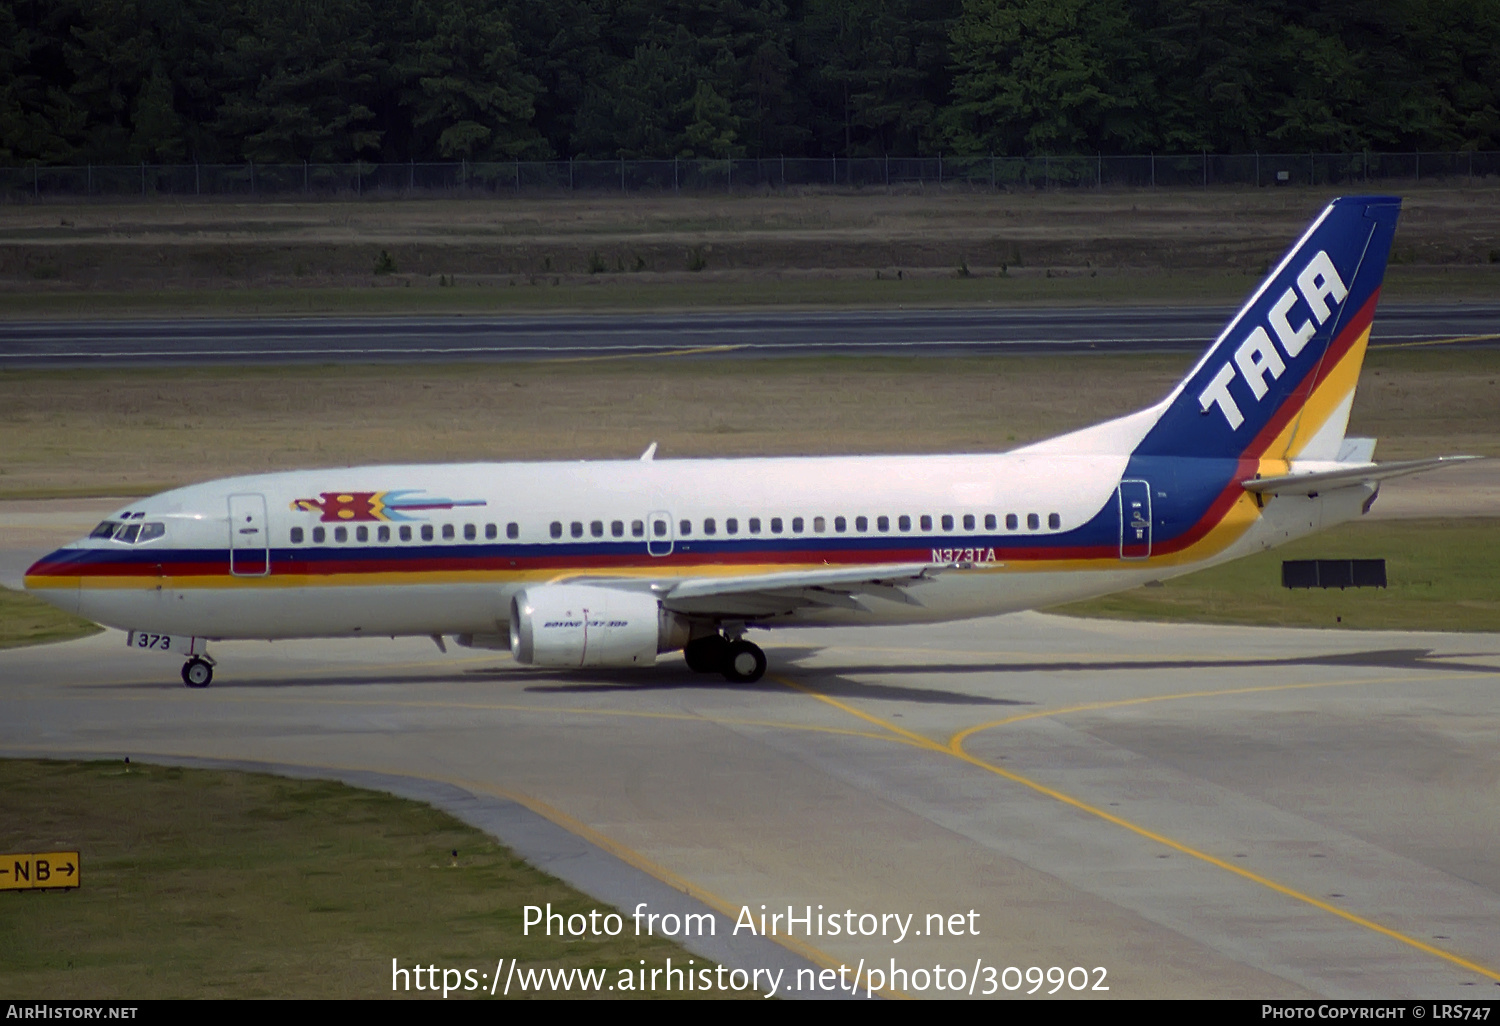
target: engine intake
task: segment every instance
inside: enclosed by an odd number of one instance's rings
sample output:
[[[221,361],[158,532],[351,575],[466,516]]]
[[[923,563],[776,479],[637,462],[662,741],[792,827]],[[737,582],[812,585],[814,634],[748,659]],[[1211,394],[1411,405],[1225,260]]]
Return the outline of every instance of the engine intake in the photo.
[[[583,585],[542,585],[523,589],[512,598],[510,614],[510,650],[518,663],[548,667],[626,667],[654,665],[657,653],[682,648],[690,635],[687,618],[664,609],[652,593]]]

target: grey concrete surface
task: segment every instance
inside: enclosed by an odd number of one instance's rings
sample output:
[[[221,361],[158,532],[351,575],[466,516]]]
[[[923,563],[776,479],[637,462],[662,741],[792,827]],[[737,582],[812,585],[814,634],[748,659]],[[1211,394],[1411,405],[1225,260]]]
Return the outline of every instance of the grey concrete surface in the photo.
[[[885,353],[894,355],[1032,351],[1121,351],[1199,350],[1218,335],[1234,309],[1192,306],[1103,307],[1047,308],[715,312],[711,313],[402,317],[0,321],[0,367],[262,363],[340,360],[381,361],[521,360],[711,349],[718,355],[739,357]],[[1460,346],[1500,345],[1500,305],[1483,303],[1383,304],[1372,331],[1372,347],[1454,340]]]
[[[932,998],[931,970],[978,972],[1035,966],[1107,970],[1108,996],[1492,998],[1500,985],[1500,877],[1490,856],[1500,841],[1500,636],[1311,631],[1137,624],[1025,615],[919,628],[786,631],[764,636],[772,673],[757,685],[733,686],[688,672],[676,656],[649,671],[563,674],[517,668],[505,653],[439,652],[426,640],[218,644],[215,686],[192,692],[178,684],[175,658],[129,651],[115,632],[63,645],[0,652],[0,752],[108,757],[241,760],[334,775],[381,774],[522,805],[731,917],[746,909],[915,914],[908,937],[798,935],[812,961],[929,971],[897,989]],[[964,935],[933,935],[928,915],[962,916]]]

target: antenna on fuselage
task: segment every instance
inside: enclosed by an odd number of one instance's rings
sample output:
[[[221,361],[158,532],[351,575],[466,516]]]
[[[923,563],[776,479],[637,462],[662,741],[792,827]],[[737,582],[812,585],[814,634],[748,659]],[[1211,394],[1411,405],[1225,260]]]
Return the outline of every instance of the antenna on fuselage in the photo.
[[[640,461],[645,462],[653,461],[657,448],[657,442],[652,441],[640,457]]]

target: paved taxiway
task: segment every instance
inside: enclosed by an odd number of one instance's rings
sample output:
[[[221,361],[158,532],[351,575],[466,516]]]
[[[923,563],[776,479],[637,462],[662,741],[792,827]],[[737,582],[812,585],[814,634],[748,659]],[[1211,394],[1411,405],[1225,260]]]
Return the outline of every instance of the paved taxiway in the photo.
[[[699,352],[746,357],[844,354],[932,355],[986,352],[1110,350],[1199,350],[1220,331],[1234,309],[1213,307],[1116,307],[837,311],[764,311],[692,314],[639,314],[334,318],[275,318],[0,322],[0,367],[63,366],[104,361],[111,365],[414,360],[521,360]],[[1383,304],[1372,333],[1372,346],[1442,343],[1478,347],[1500,343],[1500,304]]]
[[[650,672],[565,675],[517,668],[505,653],[438,652],[425,640],[220,644],[216,685],[195,693],[176,683],[176,660],[128,651],[115,631],[70,644],[0,652],[0,749],[6,753],[243,761],[395,776],[523,805],[733,916],[741,906],[883,913],[978,913],[979,936],[810,937],[811,958],[906,967],[1105,966],[1111,996],[1491,997],[1500,985],[1500,747],[1500,635],[1426,635],[1147,625],[1026,615],[916,629],[785,631],[767,638],[773,673],[755,686],[730,686],[689,673],[675,657]],[[547,867],[569,876],[566,858]]]

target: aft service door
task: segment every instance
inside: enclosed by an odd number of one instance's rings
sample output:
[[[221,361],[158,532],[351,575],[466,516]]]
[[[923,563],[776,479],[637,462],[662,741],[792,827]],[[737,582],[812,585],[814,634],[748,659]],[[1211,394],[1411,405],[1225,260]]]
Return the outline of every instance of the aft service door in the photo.
[[[231,495],[228,500],[230,529],[230,573],[239,576],[263,576],[269,573],[269,559],[266,505],[264,497],[258,494]]]
[[[1152,535],[1152,520],[1150,486],[1145,480],[1124,480],[1118,486],[1118,500],[1120,519],[1120,556],[1121,560],[1146,559],[1151,555]]]
[[[674,545],[674,537],[671,513],[663,511],[650,513],[647,519],[648,553],[652,556],[666,556],[672,553]]]

